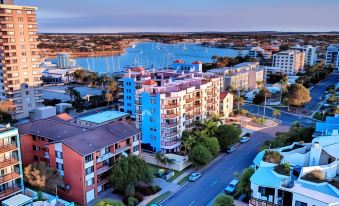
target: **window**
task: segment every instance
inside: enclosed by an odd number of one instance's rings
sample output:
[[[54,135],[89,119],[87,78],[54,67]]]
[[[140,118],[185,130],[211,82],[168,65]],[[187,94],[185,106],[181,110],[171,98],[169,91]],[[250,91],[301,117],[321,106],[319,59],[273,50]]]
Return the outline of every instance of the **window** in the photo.
[[[33,151],[38,151],[39,149],[40,148],[34,145],[33,146]]]
[[[57,169],[60,170],[64,170],[63,165],[63,164],[57,162],[56,165]]]
[[[62,152],[58,151],[55,151],[55,154],[56,158],[62,159],[63,157],[63,156]]]
[[[296,201],[295,204],[295,206],[307,206],[307,203],[305,203],[300,201]]]
[[[86,181],[86,185],[87,187],[93,184],[94,184],[94,178],[90,178],[92,179]]]
[[[22,21],[21,22],[23,21],[23,17],[18,17],[18,21]]]
[[[86,168],[85,172],[85,176],[86,175],[90,174],[94,172],[94,166],[90,166],[92,167]]]
[[[156,104],[156,100],[153,98],[151,98],[150,101],[151,104]]]
[[[155,113],[155,109],[154,108],[150,108],[150,113],[153,114]]]
[[[91,154],[86,156],[85,157],[85,163],[87,163],[93,160],[93,155]]]
[[[38,157],[36,156],[34,156],[34,161],[38,161]]]
[[[133,152],[135,152],[139,150],[139,146],[137,145],[133,147]]]

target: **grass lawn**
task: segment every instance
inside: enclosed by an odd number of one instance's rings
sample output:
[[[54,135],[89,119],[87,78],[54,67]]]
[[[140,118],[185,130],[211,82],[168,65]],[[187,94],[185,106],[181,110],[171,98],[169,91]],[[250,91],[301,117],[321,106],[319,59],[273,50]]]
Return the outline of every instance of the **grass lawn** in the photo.
[[[164,199],[172,193],[170,191],[166,191],[166,192],[155,198],[148,203],[147,206],[149,206],[153,204],[157,204],[163,200]]]
[[[179,185],[183,185],[188,179],[188,177],[191,175],[188,175],[184,177],[179,181],[178,182]]]
[[[179,176],[185,172],[189,167],[181,171],[178,171],[172,170],[174,173],[174,175],[166,181],[169,182],[171,182],[177,178]],[[159,169],[163,169],[168,170],[167,168],[163,168],[158,166],[149,164],[149,168],[150,167],[153,174],[155,175],[158,171]]]

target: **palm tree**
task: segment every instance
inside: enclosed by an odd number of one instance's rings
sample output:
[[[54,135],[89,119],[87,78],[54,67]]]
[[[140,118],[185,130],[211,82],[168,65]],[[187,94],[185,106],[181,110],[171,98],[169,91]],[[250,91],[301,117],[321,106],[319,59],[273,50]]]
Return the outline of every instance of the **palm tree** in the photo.
[[[214,137],[215,134],[218,127],[218,126],[217,122],[215,122],[211,120],[208,120],[204,122],[203,127],[204,128],[203,131],[208,137]]]
[[[189,135],[188,137],[184,138],[181,140],[181,144],[184,149],[184,153],[186,154],[192,149],[196,142],[196,140],[193,136]]]
[[[280,110],[274,110],[273,113],[274,119],[275,119],[279,116],[280,118],[281,112]]]
[[[237,109],[240,110],[240,106],[244,105],[244,99],[243,98],[239,96],[235,96],[235,102],[237,106]]]
[[[163,164],[167,163],[166,162],[165,157],[165,155],[159,152],[157,152],[155,156],[155,157],[157,161],[157,166],[159,166],[159,162]]]

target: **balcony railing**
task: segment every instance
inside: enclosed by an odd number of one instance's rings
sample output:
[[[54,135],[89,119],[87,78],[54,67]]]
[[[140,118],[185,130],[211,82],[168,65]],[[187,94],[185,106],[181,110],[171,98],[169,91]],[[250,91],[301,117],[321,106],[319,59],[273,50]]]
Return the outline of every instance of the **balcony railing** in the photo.
[[[178,114],[180,113],[176,113],[172,114],[162,114],[161,117],[164,118],[174,118],[180,115]]]
[[[11,165],[18,164],[19,162],[20,161],[16,158],[8,158],[10,159],[6,159],[0,162],[0,168],[2,168],[7,167]]]
[[[180,143],[180,141],[176,141],[166,142],[162,141],[161,144],[163,146],[172,146],[176,144]]]
[[[12,187],[11,187],[4,189],[6,190],[0,191],[0,199],[1,199],[8,196],[18,192],[21,191],[21,188],[16,186]]]
[[[0,183],[3,183],[13,179],[16,179],[20,177],[20,174],[17,172],[14,172],[10,173],[0,177]]]
[[[184,109],[186,110],[184,111],[189,112],[191,111],[195,108],[193,107],[188,107]]]
[[[17,147],[16,143],[13,142],[13,143],[5,145],[0,145],[0,153],[2,153],[17,149]]]
[[[104,178],[106,179],[102,179],[98,180],[97,184],[98,186],[108,183],[110,181],[109,178]]]
[[[97,169],[97,175],[100,175],[105,172],[109,170],[114,166],[112,165],[105,165]]]
[[[178,131],[167,133],[161,133],[162,137],[171,137],[179,134],[180,132],[180,130],[176,130]]]
[[[282,205],[275,204],[271,202],[264,200],[259,199],[252,197],[249,202],[251,206],[280,206]]]
[[[181,122],[179,121],[175,122],[167,123],[162,123],[161,125],[162,127],[166,127],[169,128],[178,126]]]
[[[163,105],[162,108],[165,109],[173,109],[178,107],[181,105],[178,103],[174,103],[176,104],[171,104]]]
[[[186,103],[190,103],[194,101],[196,99],[194,98],[186,98],[185,101],[186,99]]]

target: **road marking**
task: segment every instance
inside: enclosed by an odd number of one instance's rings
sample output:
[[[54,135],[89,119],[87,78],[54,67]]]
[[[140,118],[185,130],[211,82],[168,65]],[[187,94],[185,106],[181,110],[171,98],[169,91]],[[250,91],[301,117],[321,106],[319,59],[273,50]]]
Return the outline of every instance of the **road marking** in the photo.
[[[191,206],[195,204],[195,201],[193,201],[188,205]]]
[[[249,152],[247,152],[246,155],[247,156],[251,153]]]
[[[213,186],[219,181],[215,180],[217,181],[215,181],[210,185]]]

